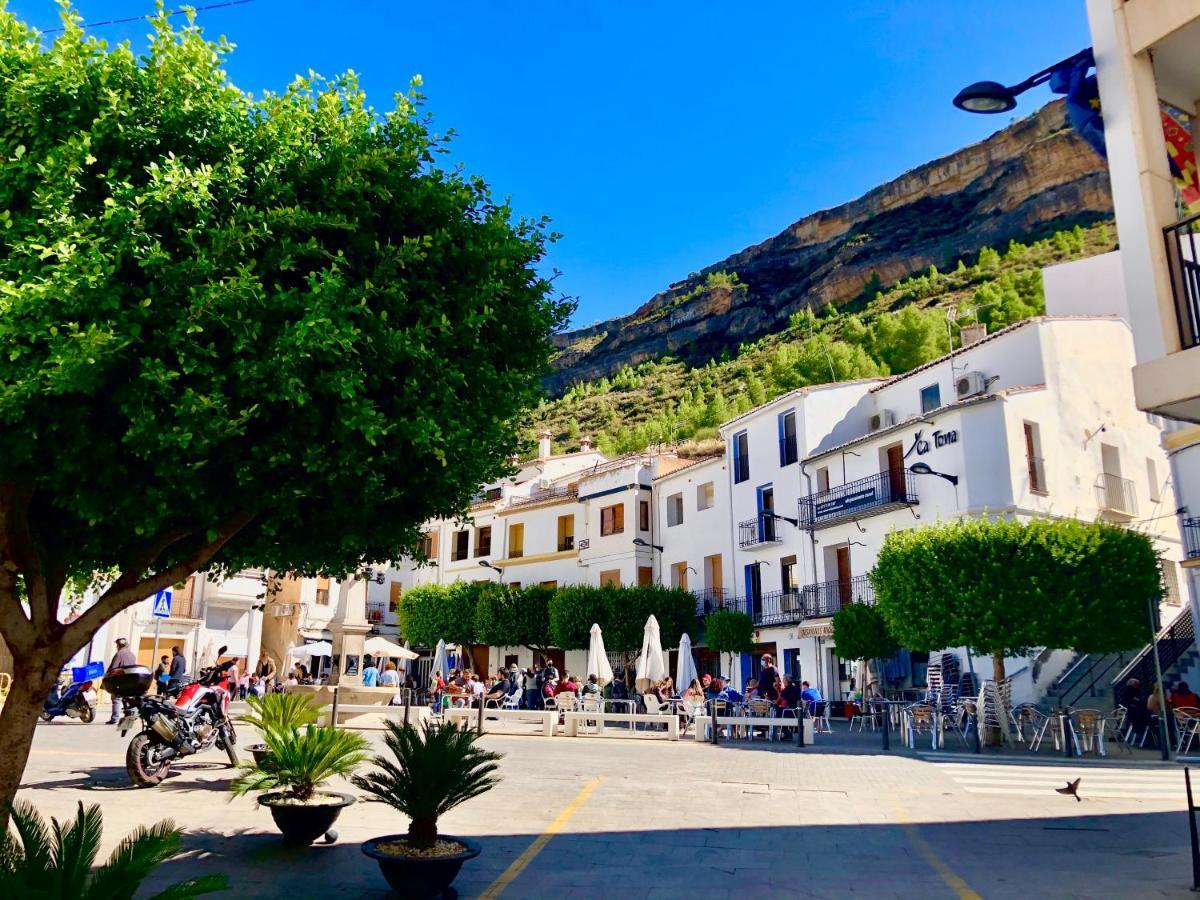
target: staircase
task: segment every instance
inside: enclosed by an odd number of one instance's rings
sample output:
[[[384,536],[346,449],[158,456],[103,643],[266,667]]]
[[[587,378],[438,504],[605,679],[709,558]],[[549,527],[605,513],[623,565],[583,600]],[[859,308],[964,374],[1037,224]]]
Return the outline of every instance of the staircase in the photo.
[[[1198,685],[1194,678],[1200,677],[1200,653],[1197,649],[1195,626],[1190,606],[1186,604],[1175,619],[1158,633],[1156,640],[1164,684],[1181,680],[1187,681],[1194,690]],[[1124,684],[1131,678],[1137,678],[1146,691],[1156,683],[1155,661],[1152,644],[1147,644],[1132,661],[1110,680],[1110,686],[1114,691]]]
[[[1113,693],[1112,682],[1114,675],[1122,670],[1132,657],[1130,652],[1109,654],[1077,654],[1060,676],[1052,683],[1038,705],[1045,713],[1056,707],[1066,706],[1089,708],[1110,709],[1113,704]]]

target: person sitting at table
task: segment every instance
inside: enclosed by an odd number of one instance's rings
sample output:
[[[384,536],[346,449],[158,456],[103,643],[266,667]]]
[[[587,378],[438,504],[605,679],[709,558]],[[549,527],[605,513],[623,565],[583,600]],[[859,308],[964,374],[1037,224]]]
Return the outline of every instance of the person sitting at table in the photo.
[[[808,681],[801,681],[801,697],[808,705],[809,711],[812,712],[816,704],[824,701],[819,689],[812,687]]]
[[[782,675],[781,680],[781,687],[776,703],[777,709],[798,709],[803,699],[802,687],[796,684],[788,675]]]
[[[558,680],[551,678],[544,681],[541,689],[541,693],[543,700],[543,705],[545,705],[545,701],[554,699],[557,692]]]
[[[602,690],[600,686],[596,675],[589,675],[586,683],[584,683],[581,689],[581,696],[586,699],[599,699],[602,695]]]
[[[751,678],[746,681],[745,688],[745,696],[747,700],[757,699],[759,696],[759,692],[758,687],[759,683],[757,679]]]
[[[495,700],[503,701],[514,689],[508,677],[508,672],[499,669],[496,680],[492,684],[490,689],[485,695],[483,692],[483,686],[480,682],[480,696],[488,701]]]
[[[1181,681],[1172,689],[1169,700],[1170,705],[1174,709],[1193,709],[1200,710],[1200,697],[1192,692],[1187,682]]]
[[[579,690],[579,685],[575,678],[571,673],[567,672],[562,680],[559,681],[555,689],[555,696],[562,694],[576,695]]]
[[[398,688],[400,685],[400,679],[396,664],[390,661],[385,664],[384,670],[379,674],[378,685],[382,687]]]

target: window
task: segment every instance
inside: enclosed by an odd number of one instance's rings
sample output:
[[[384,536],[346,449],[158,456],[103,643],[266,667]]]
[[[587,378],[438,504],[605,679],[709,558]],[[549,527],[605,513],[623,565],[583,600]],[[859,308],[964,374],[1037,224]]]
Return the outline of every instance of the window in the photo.
[[[491,555],[492,550],[491,546],[492,542],[492,530],[491,526],[481,526],[476,529],[475,538],[475,555],[478,557],[487,557]]]
[[[418,547],[418,554],[421,558],[428,559],[436,559],[438,548],[437,532],[424,532]]]
[[[785,466],[796,463],[798,459],[798,450],[796,430],[796,416],[794,410],[789,410],[778,417],[778,429],[780,449],[780,465]]]
[[[451,561],[459,561],[465,559],[469,556],[469,543],[470,533],[468,530],[454,531],[451,552]]]
[[[514,590],[518,590],[522,587],[522,583],[519,581],[513,581],[508,583],[509,587]]]
[[[649,586],[653,584],[653,568],[649,566],[639,566],[637,570],[637,582],[639,586]]]
[[[330,601],[330,579],[327,577],[318,577],[316,580],[316,596],[315,601],[317,605],[328,606]]]
[[[559,516],[557,522],[557,548],[559,552],[569,551],[574,549],[574,514]]]
[[[557,580],[549,580],[540,582],[540,587],[553,590],[557,588],[558,584]]]
[[[794,555],[782,558],[780,562],[781,576],[781,587],[784,592],[792,592],[798,589],[798,584],[796,579],[797,557]]]
[[[940,397],[940,385],[936,383],[921,389],[920,394],[922,413],[926,413],[939,408],[941,404]]]
[[[621,587],[621,577],[620,570],[609,570],[600,572],[599,576],[601,587]]]
[[[606,536],[621,533],[623,532],[623,512],[624,508],[623,504],[616,504],[616,505],[605,507],[601,509],[601,535]]]
[[[748,435],[745,430],[734,435],[732,439],[733,451],[733,474],[735,483],[740,483],[749,479]]]
[[[523,523],[514,523],[509,525],[508,532],[508,558],[519,558],[523,556],[523,547],[524,527]]]
[[[1036,494],[1048,494],[1044,466],[1044,461],[1041,456],[1040,433],[1039,427],[1036,423],[1025,421],[1023,425],[1024,438],[1030,491]]]
[[[707,482],[697,486],[697,509],[702,511],[711,508],[715,503],[713,482]]]
[[[402,584],[398,581],[391,581],[389,585],[389,611],[394,613],[398,611],[399,606],[402,594]]]
[[[1146,462],[1149,492],[1150,501],[1157,504],[1161,499],[1161,486],[1158,479],[1156,463],[1152,458],[1147,458]]]
[[[686,562],[680,562],[671,565],[671,587],[679,589],[688,590],[688,567]]]
[[[826,466],[818,469],[816,475],[816,489],[818,493],[828,492],[830,488],[829,468]]]
[[[683,523],[683,498],[682,493],[676,493],[667,497],[667,526],[671,527],[679,525]]]
[[[650,502],[642,499],[639,503],[639,530],[645,532],[650,530]]]

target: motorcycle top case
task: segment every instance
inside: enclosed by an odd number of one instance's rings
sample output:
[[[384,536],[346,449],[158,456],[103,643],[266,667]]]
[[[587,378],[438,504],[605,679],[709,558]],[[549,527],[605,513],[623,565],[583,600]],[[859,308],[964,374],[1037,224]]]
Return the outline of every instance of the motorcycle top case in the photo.
[[[153,675],[149,667],[139,666],[131,666],[123,669],[116,669],[104,678],[102,683],[106,691],[118,697],[135,697],[143,695],[148,691],[153,682]]]

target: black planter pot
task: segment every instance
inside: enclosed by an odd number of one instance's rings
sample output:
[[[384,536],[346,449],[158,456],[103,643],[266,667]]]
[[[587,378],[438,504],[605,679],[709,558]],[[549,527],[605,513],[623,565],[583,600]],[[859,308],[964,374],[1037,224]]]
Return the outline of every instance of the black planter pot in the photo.
[[[283,836],[285,845],[297,847],[310,845],[318,838],[329,832],[343,810],[357,801],[355,796],[335,792],[319,791],[321,795],[339,798],[339,803],[308,806],[279,803],[286,795],[279,793],[262,794],[258,802],[269,809],[276,824]]]
[[[363,843],[361,852],[377,861],[383,875],[397,896],[417,900],[441,896],[455,879],[464,863],[480,854],[481,848],[477,842],[450,835],[438,835],[441,840],[456,841],[466,848],[459,854],[434,858],[415,858],[387,855],[378,850],[378,844],[407,839],[405,833],[376,837]]]
[[[266,745],[262,743],[248,745],[245,749],[250,752],[256,764],[261,764],[263,760],[271,755],[271,752]]]

